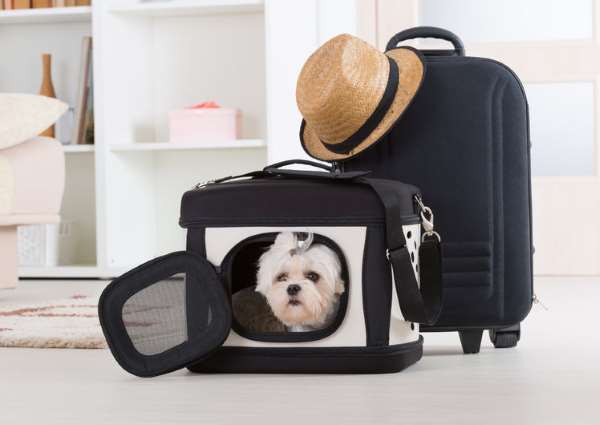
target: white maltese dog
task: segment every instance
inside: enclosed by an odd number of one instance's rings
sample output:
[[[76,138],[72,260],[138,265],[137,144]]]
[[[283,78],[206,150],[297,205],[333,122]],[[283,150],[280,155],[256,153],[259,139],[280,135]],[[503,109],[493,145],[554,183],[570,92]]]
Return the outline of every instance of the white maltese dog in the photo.
[[[313,243],[313,236],[310,232],[304,241],[298,240],[298,233],[284,232],[279,234],[269,249],[260,257],[258,270],[256,291],[264,295],[275,316],[285,325],[288,331],[299,332],[322,329],[331,323],[337,314],[340,296],[345,290],[344,283],[341,277],[341,264],[337,254],[331,249],[323,244]]]

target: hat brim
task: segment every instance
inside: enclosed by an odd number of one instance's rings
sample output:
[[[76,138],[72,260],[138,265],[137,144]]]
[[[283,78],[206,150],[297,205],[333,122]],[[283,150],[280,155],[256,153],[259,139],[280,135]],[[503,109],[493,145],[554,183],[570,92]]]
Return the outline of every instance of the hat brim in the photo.
[[[307,154],[316,159],[326,161],[341,161],[351,158],[380,141],[391,129],[411,102],[418,90],[424,78],[425,68],[423,57],[419,51],[410,47],[400,47],[389,51],[385,53],[388,57],[396,62],[399,70],[398,85],[394,100],[383,118],[376,128],[352,151],[345,154],[339,154],[329,150],[307,123],[303,119],[300,133],[301,143]]]

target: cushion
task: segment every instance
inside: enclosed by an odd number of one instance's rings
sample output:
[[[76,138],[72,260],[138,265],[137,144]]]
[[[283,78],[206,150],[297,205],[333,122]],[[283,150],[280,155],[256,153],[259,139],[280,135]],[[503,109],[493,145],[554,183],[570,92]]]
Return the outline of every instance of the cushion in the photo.
[[[10,147],[32,138],[39,134],[55,123],[68,108],[67,104],[59,100],[43,96],[27,94],[0,94],[0,149]]]
[[[8,214],[12,209],[14,193],[14,177],[12,168],[8,159],[0,154],[0,216]]]
[[[15,146],[0,150],[0,226],[35,223],[49,223],[58,221],[58,213],[60,209],[64,185],[65,172],[63,147],[57,140],[45,137],[35,137]]]

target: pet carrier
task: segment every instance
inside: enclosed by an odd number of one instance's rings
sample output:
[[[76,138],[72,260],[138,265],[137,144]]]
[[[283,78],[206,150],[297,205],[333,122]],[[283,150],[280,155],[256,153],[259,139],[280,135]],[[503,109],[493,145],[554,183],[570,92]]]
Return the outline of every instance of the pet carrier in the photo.
[[[101,323],[110,347],[117,361],[128,371],[139,376],[153,376],[187,366],[194,372],[277,372],[374,373],[398,371],[417,361],[423,352],[418,323],[434,323],[441,302],[439,241],[431,225],[430,210],[423,205],[417,188],[399,182],[366,178],[362,172],[341,173],[321,164],[314,164],[327,168],[326,172],[295,171],[279,168],[294,161],[287,161],[238,178],[227,178],[208,183],[185,193],[182,200],[180,224],[187,229],[187,250],[155,259],[117,278],[103,292],[99,307]],[[333,320],[323,328],[298,332],[289,330],[258,332],[241,326],[232,307],[236,294],[257,285],[257,264],[279,234],[313,234],[312,246],[326,246],[339,257],[340,276],[344,286]]]

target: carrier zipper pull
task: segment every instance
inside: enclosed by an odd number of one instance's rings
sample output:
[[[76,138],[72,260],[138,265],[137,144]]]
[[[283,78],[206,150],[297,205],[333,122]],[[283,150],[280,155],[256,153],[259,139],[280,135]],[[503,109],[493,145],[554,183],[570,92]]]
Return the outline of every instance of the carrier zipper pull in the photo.
[[[343,173],[344,172],[344,168],[343,164],[337,161],[331,161],[331,163],[330,163],[332,168],[331,173],[338,175]]]
[[[194,190],[198,190],[203,188],[209,185],[216,183],[215,180],[208,180],[208,181],[197,183],[193,188]]]
[[[549,311],[549,308],[543,304],[534,292],[532,300],[533,304],[535,304],[541,306],[544,310]]]
[[[238,176],[227,176],[222,178],[209,180],[204,182],[201,182],[195,185],[194,188],[195,190],[201,189],[210,185],[221,183],[238,178],[243,177],[245,177],[245,175],[242,175]]]
[[[251,172],[243,174],[237,175],[232,175],[216,179],[214,179],[199,183],[194,186],[193,190],[197,190],[202,189],[210,185],[222,183],[232,180],[240,179],[245,178],[253,178],[264,173],[264,172]]]

